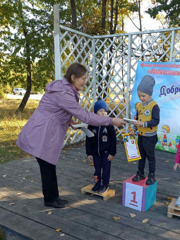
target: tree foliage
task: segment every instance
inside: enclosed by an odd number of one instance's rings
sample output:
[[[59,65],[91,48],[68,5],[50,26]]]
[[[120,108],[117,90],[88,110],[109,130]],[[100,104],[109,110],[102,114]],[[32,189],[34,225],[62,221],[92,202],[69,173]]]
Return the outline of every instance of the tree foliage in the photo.
[[[58,2],[59,6],[60,16],[60,23],[64,25],[92,35],[112,34],[124,32],[124,24],[131,14],[135,12],[139,13],[140,5],[141,0],[83,0],[83,5],[81,0],[1,0],[0,5],[0,84],[2,86],[8,85],[12,87],[23,87],[27,89],[27,91],[21,104],[18,109],[22,111],[27,101],[31,91],[39,91],[45,87],[46,83],[54,79],[54,50],[53,27],[53,5]],[[179,9],[178,5],[172,6],[166,4],[171,10]],[[163,2],[165,7],[165,1],[161,0],[156,0],[157,4]],[[177,3],[177,0],[172,0],[171,2]]]
[[[152,1],[155,6],[153,8],[149,8],[147,12],[149,13],[151,17],[156,18],[159,13],[161,12],[165,12],[165,17],[169,22],[169,26],[177,27],[180,26],[180,0],[154,0]]]
[[[1,40],[0,49],[3,55],[0,59],[1,70],[0,75],[2,85],[9,83],[12,87],[20,85],[22,87],[26,87],[26,93],[18,110],[22,111],[30,95],[32,82],[35,81],[39,84],[35,84],[38,89],[47,83],[48,78],[52,78],[53,68],[52,56],[53,56],[53,15],[52,9],[47,5],[34,0],[23,1],[19,0],[3,0],[0,4]],[[44,77],[44,71],[46,71],[46,77]]]

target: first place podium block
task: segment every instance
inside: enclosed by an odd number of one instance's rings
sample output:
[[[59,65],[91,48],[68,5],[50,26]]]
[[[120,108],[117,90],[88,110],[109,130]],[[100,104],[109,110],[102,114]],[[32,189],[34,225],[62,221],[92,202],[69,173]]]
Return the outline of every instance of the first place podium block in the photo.
[[[155,203],[156,199],[157,185],[157,181],[152,185],[146,185],[147,176],[145,179],[138,182],[132,182],[132,178],[135,176],[133,176],[123,182],[123,194],[122,205],[125,206],[141,211],[146,211]]]

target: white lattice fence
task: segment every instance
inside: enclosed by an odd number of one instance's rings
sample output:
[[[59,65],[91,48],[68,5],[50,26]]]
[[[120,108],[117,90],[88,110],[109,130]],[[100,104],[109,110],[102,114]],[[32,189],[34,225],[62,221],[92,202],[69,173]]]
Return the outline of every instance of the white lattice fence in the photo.
[[[180,28],[165,30],[142,32],[128,34],[124,34],[103,36],[91,36],[60,25],[60,33],[59,37],[60,41],[60,47],[61,65],[62,73],[64,74],[68,66],[73,62],[77,61],[87,66],[89,70],[89,77],[86,91],[80,94],[80,102],[88,111],[92,111],[94,103],[97,99],[102,99],[107,102],[109,110],[109,116],[116,117],[129,117],[129,104],[134,81],[137,63],[140,61],[153,62],[159,62],[174,61],[180,57]],[[74,143],[84,139],[83,133],[76,131],[75,134],[71,128],[67,134],[65,143]],[[117,128],[117,137],[119,138],[125,129],[121,129]]]

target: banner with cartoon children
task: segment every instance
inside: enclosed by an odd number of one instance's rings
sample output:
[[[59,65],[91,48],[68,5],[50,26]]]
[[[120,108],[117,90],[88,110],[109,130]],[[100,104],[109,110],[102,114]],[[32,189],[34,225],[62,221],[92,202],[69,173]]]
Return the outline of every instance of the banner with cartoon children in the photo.
[[[151,75],[155,80],[155,85],[153,89],[152,99],[156,101],[160,108],[160,123],[158,127],[158,141],[156,145],[156,149],[176,153],[178,144],[180,139],[180,63],[176,62],[156,62],[158,63],[152,62],[139,62],[137,68],[134,85],[132,93],[131,104],[131,117],[133,120],[136,114],[136,109],[135,109],[137,105],[140,101],[137,94],[137,88],[144,75]]]

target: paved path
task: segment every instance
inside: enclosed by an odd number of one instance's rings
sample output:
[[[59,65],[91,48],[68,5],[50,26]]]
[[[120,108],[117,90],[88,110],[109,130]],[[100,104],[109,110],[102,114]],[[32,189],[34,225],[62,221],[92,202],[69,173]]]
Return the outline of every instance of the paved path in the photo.
[[[44,94],[30,94],[29,99],[40,100],[41,100],[41,99],[43,95]],[[7,98],[10,99],[21,99],[24,97],[21,95],[16,95],[10,94],[6,94]]]
[[[19,238],[14,239],[22,239],[22,235],[27,237],[23,239],[46,240],[54,240],[58,239],[69,240],[81,239],[82,240],[115,240],[119,239],[126,240],[168,240],[180,240],[180,218],[176,217],[171,218],[167,218],[167,197],[172,196],[177,196],[180,191],[180,171],[174,172],[172,169],[175,155],[166,152],[156,151],[157,161],[157,171],[156,173],[158,182],[157,203],[146,212],[141,212],[122,206],[122,185],[123,181],[131,176],[136,172],[137,164],[136,162],[127,163],[124,148],[122,144],[118,144],[118,153],[112,163],[112,171],[110,184],[111,188],[116,190],[116,196],[108,201],[104,201],[101,197],[81,194],[81,188],[93,182],[93,168],[86,160],[85,149],[84,145],[80,145],[64,150],[58,163],[57,170],[60,194],[69,201],[69,205],[63,209],[55,209],[44,207],[41,192],[41,184],[38,164],[33,157],[14,161],[0,165],[0,225],[12,230],[19,234]],[[141,222],[146,218],[150,220],[146,223]],[[129,213],[134,213],[136,216],[132,218]],[[114,220],[113,217],[120,217],[120,220]],[[55,231],[61,228],[60,232]]]

